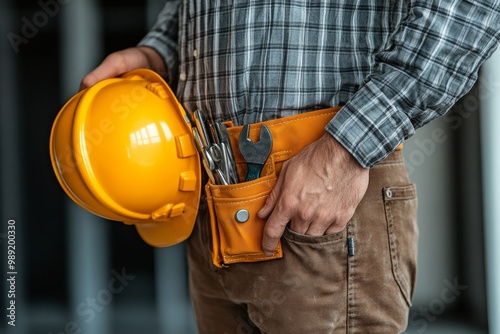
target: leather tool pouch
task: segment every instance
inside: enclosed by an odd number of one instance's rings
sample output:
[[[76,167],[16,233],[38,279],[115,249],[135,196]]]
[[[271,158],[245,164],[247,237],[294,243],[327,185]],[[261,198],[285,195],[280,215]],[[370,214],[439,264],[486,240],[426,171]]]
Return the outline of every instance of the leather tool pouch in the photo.
[[[267,197],[276,183],[279,172],[283,163],[309,144],[320,138],[325,132],[324,127],[332,119],[339,108],[330,108],[253,124],[251,125],[249,137],[253,141],[258,141],[261,125],[266,124],[272,133],[273,143],[273,148],[270,156],[261,172],[261,177],[247,182],[243,182],[246,171],[246,164],[238,149],[238,140],[243,126],[234,127],[229,124],[228,131],[241,183],[226,185],[216,185],[209,182],[205,185],[212,235],[212,261],[214,265],[221,268],[233,263],[244,262],[253,262],[277,259],[283,256],[280,242],[272,256],[265,256],[261,247],[264,226],[266,221],[257,217],[257,213],[263,206]]]

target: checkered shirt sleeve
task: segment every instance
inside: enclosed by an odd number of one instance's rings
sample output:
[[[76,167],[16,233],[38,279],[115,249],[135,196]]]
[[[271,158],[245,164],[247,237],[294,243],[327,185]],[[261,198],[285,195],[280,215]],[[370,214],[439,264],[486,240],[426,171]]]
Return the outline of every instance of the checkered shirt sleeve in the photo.
[[[169,68],[179,72],[173,76],[178,78],[177,94],[188,112],[200,108],[215,120],[231,120],[236,124],[251,123],[337,105],[344,106],[325,128],[365,167],[369,168],[385,158],[404,140],[413,135],[416,129],[445,114],[460,97],[470,90],[476,80],[480,66],[496,49],[500,35],[500,0],[370,0],[260,1],[234,0],[229,3],[222,0],[176,0],[167,2],[156,24],[139,44],[154,47],[164,57]]]

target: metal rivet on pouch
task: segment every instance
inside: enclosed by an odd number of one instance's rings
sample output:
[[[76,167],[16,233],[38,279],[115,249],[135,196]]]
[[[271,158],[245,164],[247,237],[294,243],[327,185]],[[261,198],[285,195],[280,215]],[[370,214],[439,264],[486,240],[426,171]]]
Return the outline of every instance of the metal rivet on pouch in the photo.
[[[248,220],[250,216],[249,212],[245,209],[239,209],[235,214],[235,220],[240,223],[244,223],[244,222],[248,221]]]
[[[393,194],[392,195],[392,190],[390,189],[386,189],[386,190],[385,192],[387,197],[390,198],[391,198]]]

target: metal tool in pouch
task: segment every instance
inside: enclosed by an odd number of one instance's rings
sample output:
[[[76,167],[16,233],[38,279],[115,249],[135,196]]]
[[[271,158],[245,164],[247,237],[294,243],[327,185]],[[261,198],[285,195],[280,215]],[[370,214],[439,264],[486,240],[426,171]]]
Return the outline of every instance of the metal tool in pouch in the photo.
[[[213,122],[205,119],[201,111],[197,109],[194,113],[195,126],[192,131],[196,146],[201,156],[204,167],[210,179],[213,184],[225,185],[234,184],[239,182],[235,159],[233,153],[226,126],[220,122]],[[259,142],[253,142],[248,138],[249,130],[248,124],[243,127],[239,140],[239,149],[247,165],[247,174],[244,181],[249,181],[258,178],[263,167],[272,150],[272,138],[271,133],[266,125],[262,125]]]
[[[194,111],[195,126],[192,131],[197,148],[201,155],[203,164],[208,175],[212,183],[225,185],[238,183],[238,179],[235,162],[226,128],[224,124],[217,122],[210,122],[204,118],[200,110]]]

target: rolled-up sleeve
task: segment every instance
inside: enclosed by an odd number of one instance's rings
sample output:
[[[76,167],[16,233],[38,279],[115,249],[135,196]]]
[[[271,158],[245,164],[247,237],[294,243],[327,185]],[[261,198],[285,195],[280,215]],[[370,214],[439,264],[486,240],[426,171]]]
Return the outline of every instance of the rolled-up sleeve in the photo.
[[[156,22],[150,30],[137,45],[142,46],[147,46],[155,49],[163,58],[169,72],[169,77],[171,78],[175,77],[175,72],[179,64],[178,47],[179,17],[180,0],[168,0],[162,10],[159,14]]]
[[[479,67],[491,55],[498,45],[500,26],[500,0],[465,0],[449,1],[414,0],[409,2],[409,14],[403,21],[384,49],[377,53],[375,70],[367,76],[362,86],[343,107],[332,121],[327,125],[326,130],[340,142],[358,161],[362,166],[369,168],[386,157],[404,140],[413,135],[416,129],[445,114],[461,96],[471,89],[477,78]]]

